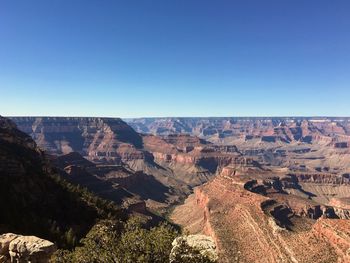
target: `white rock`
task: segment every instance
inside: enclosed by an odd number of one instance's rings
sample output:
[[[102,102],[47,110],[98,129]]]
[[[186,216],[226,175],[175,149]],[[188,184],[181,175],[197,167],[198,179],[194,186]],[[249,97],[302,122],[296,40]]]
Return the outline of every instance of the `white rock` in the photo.
[[[11,262],[25,263],[29,262],[34,263],[47,263],[52,255],[56,250],[55,244],[49,241],[33,236],[25,236],[9,233],[7,234],[0,235],[0,263],[5,262],[9,257],[11,260]]]
[[[183,236],[176,238],[172,243],[173,248],[172,249],[170,258],[174,257],[178,252],[181,245],[185,243],[186,245],[199,251],[201,254],[206,256],[213,261],[217,261],[218,257],[216,249],[216,245],[213,239],[209,236],[197,234],[198,235],[193,235]],[[182,255],[185,257],[191,257],[191,255]]]

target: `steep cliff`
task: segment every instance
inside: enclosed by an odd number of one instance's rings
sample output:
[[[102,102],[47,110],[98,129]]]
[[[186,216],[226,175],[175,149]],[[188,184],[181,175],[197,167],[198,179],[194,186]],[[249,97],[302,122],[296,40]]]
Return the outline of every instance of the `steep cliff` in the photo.
[[[143,158],[142,153],[138,151],[142,146],[142,137],[129,126],[119,118],[90,118],[68,117],[17,117],[12,119],[17,125],[19,129],[28,134],[37,142],[38,146],[52,154],[66,154],[74,151],[79,153],[91,160],[111,161],[116,163],[127,160],[132,155],[138,155]]]

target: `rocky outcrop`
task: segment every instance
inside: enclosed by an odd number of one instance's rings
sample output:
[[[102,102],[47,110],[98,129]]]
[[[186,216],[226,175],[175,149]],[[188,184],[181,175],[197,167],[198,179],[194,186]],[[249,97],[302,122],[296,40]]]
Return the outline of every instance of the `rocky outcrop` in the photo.
[[[205,235],[201,235],[197,234],[198,235],[194,235],[182,236],[175,239],[172,244],[173,247],[171,251],[170,258],[170,263],[185,262],[200,262],[200,255],[210,260],[211,262],[215,262],[219,259],[216,250],[216,245],[214,241],[211,237]],[[195,251],[190,251],[187,247],[192,249]],[[199,253],[201,255],[195,254],[195,252]]]
[[[348,205],[349,200],[344,198],[338,199],[333,198],[328,204],[322,204],[312,201],[313,194],[310,192],[303,193],[303,189],[296,178],[287,176],[279,177],[277,176],[264,179],[256,179],[249,180],[242,186],[247,190],[262,195],[275,198],[283,203],[279,203],[274,200],[268,200],[269,202],[262,204],[262,209],[275,217],[278,221],[288,221],[288,217],[296,215],[313,219],[324,218],[333,218],[350,219]],[[303,194],[308,198],[297,196],[299,191],[301,196]],[[325,182],[321,180],[315,184],[321,184],[325,183]],[[282,220],[277,217],[283,217],[286,219]],[[326,183],[330,183],[327,179]]]
[[[55,244],[49,241],[33,236],[25,236],[8,233],[6,234],[0,235],[0,262],[5,263],[13,262],[22,263],[48,263],[51,256],[56,250]]]

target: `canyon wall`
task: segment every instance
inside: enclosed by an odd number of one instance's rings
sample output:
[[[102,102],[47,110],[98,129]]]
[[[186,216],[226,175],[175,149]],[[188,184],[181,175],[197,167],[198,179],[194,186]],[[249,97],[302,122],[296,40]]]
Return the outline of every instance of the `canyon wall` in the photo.
[[[142,137],[129,126],[119,118],[90,118],[68,117],[16,117],[11,119],[17,124],[18,128],[32,137],[41,148],[52,154],[66,154],[72,152],[78,152],[88,159],[96,161],[110,161],[116,163],[127,160],[131,158],[144,158],[143,152],[137,150],[142,148]]]
[[[222,173],[209,182],[197,188],[194,195],[182,205],[176,208],[171,217],[176,222],[180,223],[192,233],[204,233],[213,237],[219,249],[220,262],[304,262],[349,262],[349,256],[350,242],[348,230],[350,226],[350,220],[334,219],[325,219],[322,215],[317,220],[307,215],[298,214],[294,211],[298,206],[293,203],[294,198],[292,194],[280,193],[271,187],[267,190],[267,194],[255,193],[244,188],[248,173],[246,168],[233,167],[224,169]],[[308,201],[300,198],[294,197],[298,205],[306,205]],[[262,178],[269,176],[266,172],[262,171]],[[198,222],[198,227],[193,227],[193,222]],[[279,196],[289,196],[289,200]]]
[[[330,117],[232,117],[192,118],[149,118],[129,119],[125,120],[137,131],[142,133],[161,134],[185,133],[195,135],[204,138],[219,141],[228,138],[237,138],[245,140],[250,140],[258,138],[262,141],[269,142],[285,142],[300,141],[304,142],[323,141],[327,143],[336,142],[335,147],[346,147],[349,140],[350,132],[350,118]]]

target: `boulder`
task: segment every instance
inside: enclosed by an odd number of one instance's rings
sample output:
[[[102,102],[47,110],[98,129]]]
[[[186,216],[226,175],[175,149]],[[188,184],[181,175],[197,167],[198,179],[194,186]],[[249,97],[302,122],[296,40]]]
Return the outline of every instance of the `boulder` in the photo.
[[[8,233],[6,234],[0,235],[0,263],[14,262],[23,263],[29,262],[34,263],[45,263],[49,262],[50,257],[56,250],[55,244],[49,241],[33,236],[25,236]]]
[[[175,239],[172,244],[173,247],[170,256],[170,263],[183,262],[195,262],[203,257],[208,260],[204,262],[216,262],[218,258],[216,249],[216,245],[213,239],[209,236],[198,234],[194,235],[181,236]]]

